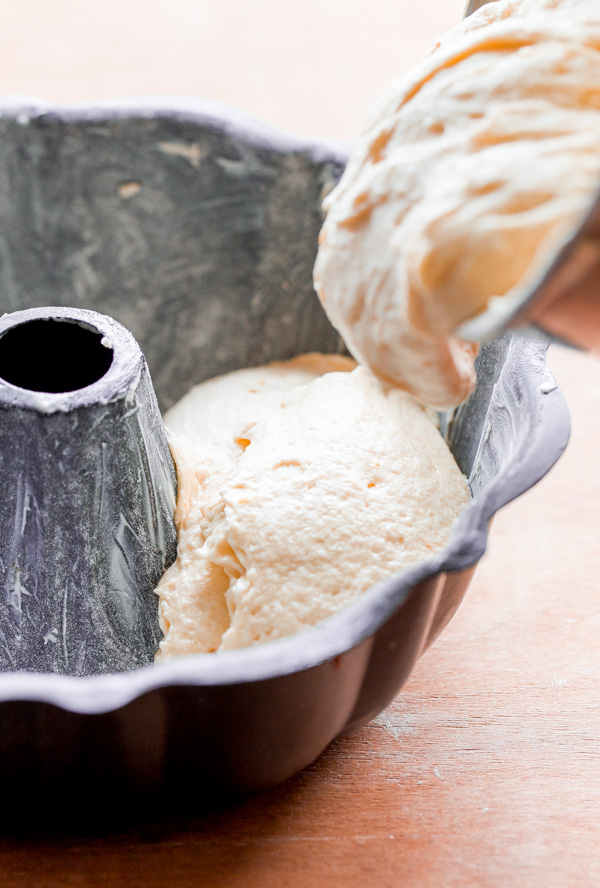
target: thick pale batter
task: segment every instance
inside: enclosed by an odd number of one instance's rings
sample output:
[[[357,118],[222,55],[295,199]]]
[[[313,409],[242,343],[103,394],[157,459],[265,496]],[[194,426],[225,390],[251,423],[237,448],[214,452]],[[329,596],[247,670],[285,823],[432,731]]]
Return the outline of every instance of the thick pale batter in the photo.
[[[161,627],[165,636],[156,659],[165,660],[179,655],[236,648],[285,636],[312,625],[341,608],[374,583],[444,547],[454,521],[469,498],[468,487],[429,414],[404,392],[384,386],[370,371],[343,357],[310,355],[282,364],[240,371],[196,386],[164,417],[171,433],[180,481],[176,519],[179,535],[178,559],[159,583]]]
[[[455,333],[461,323],[480,314],[497,299],[518,300],[547,265],[549,258],[580,222],[600,185],[600,3],[596,0],[498,0],[487,5],[452,29],[410,74],[392,83],[369,119],[340,182],[326,202],[327,213],[315,270],[315,285],[327,313],[355,357],[381,377],[440,409],[454,406],[466,398],[474,386],[475,345],[461,341]]]

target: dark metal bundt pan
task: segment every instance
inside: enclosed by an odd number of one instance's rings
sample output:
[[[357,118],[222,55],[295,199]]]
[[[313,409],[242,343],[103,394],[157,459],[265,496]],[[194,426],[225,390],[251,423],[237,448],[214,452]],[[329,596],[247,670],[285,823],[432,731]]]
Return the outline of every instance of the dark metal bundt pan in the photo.
[[[343,170],[345,153],[328,144],[300,142],[233,111],[196,101],[163,108],[151,105],[58,109],[4,105],[0,121],[0,262],[0,305],[5,312],[43,304],[84,306],[113,316],[132,332],[144,350],[161,407],[167,408],[194,383],[211,375],[311,350],[338,351],[343,346],[322,311],[310,283],[323,198]],[[161,667],[148,666],[126,673],[77,678],[58,675],[13,673],[0,676],[0,779],[7,809],[19,799],[71,799],[74,811],[130,798],[174,792],[197,806],[215,795],[259,790],[284,780],[315,759],[335,737],[363,725],[395,698],[421,653],[453,616],[485,547],[489,521],[500,507],[532,486],[552,467],[568,441],[569,419],[565,403],[548,372],[543,347],[522,339],[503,339],[485,346],[479,361],[479,384],[470,401],[441,423],[458,462],[471,481],[474,499],[460,519],[444,553],[375,586],[347,609],[299,635],[246,650],[187,658]]]

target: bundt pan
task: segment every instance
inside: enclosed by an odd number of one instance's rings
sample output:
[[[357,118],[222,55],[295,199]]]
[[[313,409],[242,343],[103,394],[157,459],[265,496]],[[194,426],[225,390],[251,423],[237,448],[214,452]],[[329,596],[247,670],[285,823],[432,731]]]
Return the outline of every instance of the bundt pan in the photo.
[[[60,109],[7,102],[2,107],[0,123],[0,300],[4,312],[48,305],[91,309],[113,317],[133,333],[145,354],[161,408],[166,409],[193,384],[213,375],[313,350],[337,352],[344,346],[324,315],[310,283],[324,198],[346,163],[344,150],[331,144],[301,142],[228,109],[199,102]],[[469,476],[473,497],[445,550],[427,562],[377,584],[345,610],[297,636],[244,650],[186,658],[169,664],[89,676],[10,672],[0,675],[0,780],[5,814],[25,799],[27,808],[54,812],[62,801],[77,818],[101,809],[111,818],[131,800],[156,801],[174,794],[178,805],[192,808],[278,784],[313,761],[333,739],[365,724],[394,699],[421,654],[451,618],[484,551],[489,523],[497,510],[537,482],[557,460],[569,438],[569,416],[563,399],[546,367],[544,346],[526,340],[503,338],[482,348],[477,391],[453,416],[442,416],[442,429],[462,470]]]

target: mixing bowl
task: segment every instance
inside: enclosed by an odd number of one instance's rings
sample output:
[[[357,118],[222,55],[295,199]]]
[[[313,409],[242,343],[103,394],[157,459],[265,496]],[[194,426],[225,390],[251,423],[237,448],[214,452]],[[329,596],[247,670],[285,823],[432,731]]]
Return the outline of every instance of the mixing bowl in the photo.
[[[234,111],[203,102],[141,103],[58,108],[7,100],[0,109],[0,298],[3,312],[44,305],[85,307],[113,316],[133,333],[145,353],[161,408],[167,408],[193,384],[212,375],[313,350],[341,352],[344,345],[326,319],[311,286],[322,199],[339,177],[347,157],[342,146],[299,141]],[[441,428],[463,472],[469,477],[473,497],[442,554],[374,586],[348,608],[299,635],[249,649],[190,657],[161,666],[87,677],[26,673],[0,674],[0,779],[7,811],[18,800],[66,800],[77,812],[106,803],[113,812],[118,800],[174,794],[194,805],[232,793],[253,792],[281,782],[314,760],[334,738],[366,724],[396,696],[419,656],[455,613],[484,548],[493,513],[537,482],[557,460],[568,440],[569,419],[564,400],[546,367],[544,346],[524,339],[506,337],[485,345],[478,360],[478,384],[473,396],[452,415],[441,416]]]

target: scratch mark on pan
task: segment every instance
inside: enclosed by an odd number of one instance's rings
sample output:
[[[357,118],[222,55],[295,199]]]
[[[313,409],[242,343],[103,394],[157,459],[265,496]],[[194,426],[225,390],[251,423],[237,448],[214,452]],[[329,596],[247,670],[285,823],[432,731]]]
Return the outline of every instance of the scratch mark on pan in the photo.
[[[101,467],[100,490],[98,520],[100,527],[101,525],[101,518],[104,506],[105,486],[105,482],[106,466],[105,468],[106,450],[107,446],[106,442],[101,442]]]
[[[121,417],[121,421],[122,421],[135,414],[139,411],[140,407],[139,404],[137,404],[129,410],[124,414]]]
[[[65,587],[63,598],[62,613],[62,643],[65,666],[68,667],[69,657],[68,658],[67,639],[67,613],[68,599],[69,581],[67,580]]]
[[[26,490],[23,503],[22,514],[21,531],[21,535],[23,535],[25,530],[28,512],[31,510],[30,504],[31,498],[31,494],[29,490]]]
[[[27,590],[21,585],[20,572],[18,567],[14,564],[12,572],[12,582],[7,591],[6,602],[16,621],[20,628],[23,615],[22,608],[22,594],[27,594]]]
[[[125,200],[129,199],[134,196],[140,192],[142,187],[140,183],[133,181],[129,181],[131,182],[126,182],[120,185],[118,189],[118,196]]]
[[[98,418],[94,420],[93,424],[90,427],[89,432],[90,437],[94,431],[107,416],[107,412],[102,412]]]
[[[128,521],[123,513],[120,513],[119,521],[118,525],[113,532],[113,537],[119,546],[124,552],[124,529],[127,528],[133,537],[143,549],[147,549],[147,545],[143,539],[136,533],[134,529]]]
[[[55,644],[57,640],[57,634],[55,629],[51,628],[43,637],[44,647],[49,643]]]
[[[201,161],[206,154],[197,143],[193,143],[189,144],[176,142],[160,142],[159,147],[160,151],[166,154],[182,157],[190,163],[196,170],[200,165]]]
[[[224,171],[235,176],[242,176],[248,171],[248,165],[243,161],[230,159],[223,157],[217,157],[216,162]]]
[[[15,665],[15,659],[11,650],[9,646],[4,632],[0,628],[0,642],[9,661],[10,661],[11,665]]]

